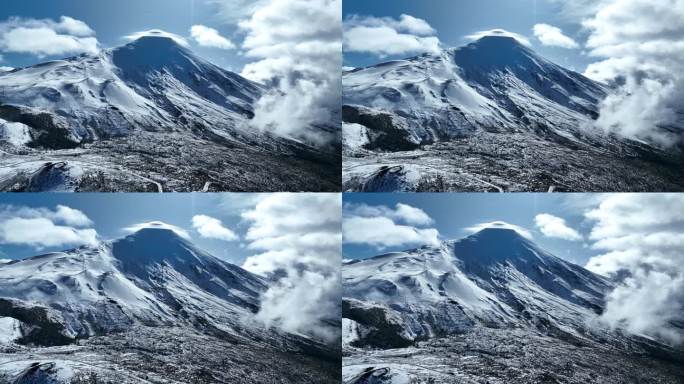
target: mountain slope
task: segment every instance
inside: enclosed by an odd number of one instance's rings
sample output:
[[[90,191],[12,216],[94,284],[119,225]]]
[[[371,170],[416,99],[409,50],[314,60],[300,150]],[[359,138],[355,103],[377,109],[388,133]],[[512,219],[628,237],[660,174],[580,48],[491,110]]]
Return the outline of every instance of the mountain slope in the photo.
[[[492,181],[502,189],[537,190],[536,182],[548,188],[553,184],[540,178],[555,178],[555,187],[572,190],[597,190],[614,184],[609,173],[583,158],[602,158],[622,166],[611,164],[612,168],[633,167],[645,189],[651,184],[661,184],[664,190],[683,188],[684,178],[676,165],[682,159],[644,144],[612,137],[596,130],[591,122],[598,117],[600,103],[609,90],[606,86],[552,63],[511,37],[491,34],[465,46],[350,71],[343,75],[343,119],[345,123],[345,147],[344,186],[346,190],[430,190],[482,190],[490,187],[484,181]],[[392,188],[385,175],[380,173],[378,164],[402,167],[399,186]],[[581,186],[582,178],[571,174],[576,168],[578,173],[592,172],[597,180],[588,186]],[[517,146],[509,153],[506,141]],[[434,181],[441,178],[444,186]],[[536,164],[534,157],[542,159]]]
[[[550,255],[513,230],[504,228],[488,228],[464,239],[445,242],[439,246],[427,246],[409,251],[384,255],[344,265],[343,270],[345,296],[349,315],[345,317],[360,324],[360,328],[377,327],[372,323],[365,324],[364,312],[376,306],[397,317],[404,326],[403,344],[422,339],[465,332],[477,326],[500,327],[532,327],[552,332],[576,334],[585,333],[585,323],[602,311],[604,296],[612,286],[609,281],[582,268]],[[360,338],[356,343],[361,346],[366,342]]]
[[[205,61],[169,37],[148,34],[124,46],[106,50],[94,55],[84,55],[3,73],[0,79],[0,98],[3,107],[0,111],[0,117],[28,125],[34,138],[30,144],[54,149],[108,137],[125,135],[136,129],[156,130],[193,129],[204,130],[228,137],[236,132],[249,133],[246,122],[253,114],[251,105],[256,101],[264,90],[262,86]]]
[[[83,170],[84,174],[66,173],[64,179],[75,179],[76,186],[62,185],[65,190],[146,190],[150,179],[172,190],[201,190],[203,186],[220,190],[303,190],[306,182],[314,189],[333,189],[337,155],[331,148],[321,148],[263,131],[251,125],[255,103],[270,89],[208,62],[163,32],[151,32],[123,46],[0,73],[0,147],[3,151],[2,164],[11,171],[0,177],[2,189],[40,189],[42,183],[33,176],[46,163],[66,162]],[[103,174],[107,179],[92,185],[98,174]],[[279,167],[291,175],[282,176],[273,170]],[[270,187],[265,179],[286,184]],[[250,160],[266,165],[259,168],[250,166]],[[195,180],[198,176],[204,180],[199,183]]]
[[[572,71],[566,70],[544,59],[511,37],[487,36],[464,47],[444,50],[436,54],[429,53],[416,57],[352,71],[344,76],[344,103],[350,107],[357,105],[396,115],[397,122],[402,122],[407,132],[406,140],[413,145],[427,144],[484,129],[507,131],[523,128],[532,130],[545,129],[567,135],[574,133],[580,135],[579,126],[597,116],[599,102],[605,95],[606,87]],[[384,148],[381,142],[377,142],[378,148]]]
[[[44,255],[3,265],[0,271],[0,290],[3,299],[32,303],[51,308],[64,318],[66,334],[76,338],[123,330],[135,323],[151,325],[191,324],[201,318],[222,327],[237,322],[258,310],[260,294],[266,290],[267,285],[262,279],[238,267],[219,260],[196,248],[188,241],[168,229],[149,227],[123,238],[92,247],[83,247],[64,252]],[[3,313],[6,317],[12,313]]]

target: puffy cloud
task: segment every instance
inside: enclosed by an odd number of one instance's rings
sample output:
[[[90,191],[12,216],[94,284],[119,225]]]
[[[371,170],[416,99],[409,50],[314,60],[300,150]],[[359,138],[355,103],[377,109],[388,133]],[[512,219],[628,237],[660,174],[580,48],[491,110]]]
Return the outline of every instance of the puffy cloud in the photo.
[[[55,29],[58,31],[65,32],[71,34],[75,36],[91,36],[95,35],[95,31],[90,28],[85,22],[66,16],[62,16],[57,24]]]
[[[538,38],[541,43],[546,46],[552,46],[570,49],[574,49],[579,47],[579,44],[571,38],[563,34],[562,30],[557,27],[542,23],[534,25],[533,30],[534,35]]]
[[[220,35],[216,29],[201,25],[195,25],[191,27],[190,32],[192,37],[200,46],[211,47],[227,50],[234,49],[235,45],[228,39]]]
[[[583,21],[583,26],[590,33],[586,44],[590,55],[600,60],[586,67],[585,75],[598,80],[613,83],[616,87],[601,104],[600,115],[595,125],[606,132],[618,134],[628,138],[645,140],[660,146],[669,146],[681,142],[684,119],[681,107],[684,103],[684,75],[681,70],[684,65],[684,0],[654,2],[647,0],[607,0],[601,2],[595,13]]]
[[[93,223],[81,210],[75,209],[62,205],[58,205],[53,215],[51,215],[54,220],[65,223],[65,224],[75,226],[80,226],[80,227],[93,225]]]
[[[179,35],[161,30],[155,29],[151,29],[153,30],[140,31],[127,35],[123,37],[125,40],[132,41],[139,39],[143,37],[151,36],[160,37],[165,37],[171,39],[178,44],[184,47],[189,47],[189,44],[186,39]]]
[[[543,213],[535,216],[535,224],[542,234],[548,237],[557,238],[572,241],[579,241],[583,239],[579,232],[568,226],[563,218],[557,217],[550,214]]]
[[[63,15],[59,21],[48,19],[28,19],[14,17],[0,23],[0,51],[33,54],[41,57],[56,55],[85,53],[93,53],[98,51],[98,40],[94,37],[95,32],[84,22]]]
[[[522,236],[528,239],[532,239],[533,237],[529,230],[528,230],[523,227],[501,221],[495,221],[491,222],[487,222],[476,224],[470,227],[465,228],[466,232],[475,233],[488,228],[497,228],[510,229],[515,231]]]
[[[487,36],[497,36],[510,37],[516,39],[520,43],[526,46],[531,46],[530,42],[525,36],[515,33],[511,32],[501,29],[493,29],[487,30],[479,31],[469,35],[465,36],[466,39],[471,40],[477,40]]]
[[[243,68],[242,75],[253,80],[263,82],[271,86],[272,91],[265,94],[255,105],[255,116],[250,122],[256,128],[316,145],[324,146],[331,142],[339,142],[341,91],[341,0],[272,0],[260,3],[249,19],[242,20],[238,25],[246,34],[243,44],[246,56],[257,59]]]
[[[171,231],[182,238],[190,241],[191,237],[187,231],[177,226],[158,221],[152,221],[150,222],[145,222],[132,225],[123,229],[124,232],[131,233],[135,233],[143,229],[151,228],[156,229],[163,229]]]
[[[389,218],[385,217],[360,217],[346,217],[343,222],[343,226],[344,242],[352,244],[367,244],[380,248],[406,245],[411,244],[423,245],[428,244],[439,244],[439,232],[433,228],[421,229],[411,226],[397,224]]]
[[[0,243],[6,244],[30,246],[40,249],[46,247],[53,247],[70,245],[97,244],[97,231],[90,228],[78,228],[92,225],[92,221],[81,211],[66,206],[60,205],[54,210],[46,208],[35,208],[19,206],[6,205],[0,208]]]
[[[375,54],[381,57],[419,52],[437,52],[440,48],[439,39],[435,36],[436,32],[426,21],[409,15],[404,14],[398,19],[386,17],[382,18],[354,15],[345,20],[343,37],[345,52],[362,52]]]
[[[413,244],[422,245],[439,243],[439,231],[433,228],[417,228],[434,223],[432,219],[423,210],[406,204],[398,203],[394,209],[386,206],[372,206],[364,204],[348,204],[344,206],[345,215],[342,226],[344,241],[351,244],[365,244],[380,248],[408,245]]]
[[[349,204],[345,205],[345,210],[348,215],[355,215],[367,217],[373,217],[382,216],[390,218],[393,220],[402,221],[408,224],[415,225],[428,225],[433,223],[433,219],[423,210],[403,203],[397,203],[394,209],[384,206],[373,206],[365,204]]]
[[[240,238],[231,230],[225,227],[220,220],[206,215],[195,215],[192,219],[192,225],[202,237],[222,240],[227,241],[234,241]]]
[[[601,318],[613,327],[620,327],[637,334],[647,334],[672,343],[680,343],[684,341],[683,331],[672,324],[684,321],[684,240],[684,196],[677,194],[616,194],[606,196],[598,206],[585,212],[586,218],[594,223],[590,236],[593,248],[604,252],[588,261],[587,268],[597,273],[625,277],[617,287],[608,295],[606,308]]]
[[[45,247],[52,247],[73,244],[97,244],[97,232],[93,229],[76,229],[72,227],[58,225],[46,218],[11,218],[0,222],[0,242],[7,244],[22,245],[28,245],[40,248]]]
[[[214,6],[218,13],[218,17],[229,24],[233,24],[251,15],[258,9],[268,3],[269,0],[206,0],[207,3]]]
[[[261,308],[256,317],[268,325],[281,327],[287,331],[308,334],[334,342],[339,342],[340,333],[339,325],[333,325],[340,318],[341,282],[340,270],[341,254],[341,196],[337,194],[282,194],[266,194],[253,208],[244,212],[241,217],[251,225],[247,231],[248,248],[260,252],[245,259],[243,267],[251,272],[278,279],[262,297]]]

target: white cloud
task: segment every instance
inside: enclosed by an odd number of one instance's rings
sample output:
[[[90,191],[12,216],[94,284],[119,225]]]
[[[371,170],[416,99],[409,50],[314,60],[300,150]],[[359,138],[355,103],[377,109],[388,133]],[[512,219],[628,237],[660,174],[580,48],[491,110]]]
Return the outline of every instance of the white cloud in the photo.
[[[97,243],[97,232],[90,228],[77,228],[91,226],[92,222],[83,212],[63,205],[58,205],[55,210],[44,208],[34,208],[21,206],[5,205],[0,208],[0,243],[29,246],[40,249],[46,247],[53,247],[71,245],[81,245],[86,244],[91,245]]]
[[[516,33],[507,31],[502,29],[493,29],[487,30],[479,31],[469,35],[465,36],[465,38],[472,41],[481,39],[481,38],[489,36],[508,37],[512,38],[516,40],[520,43],[526,46],[530,47],[531,45],[530,41],[524,36]]]
[[[231,229],[225,227],[220,220],[206,215],[195,215],[192,219],[192,225],[202,237],[222,240],[227,241],[235,241],[240,239]]]
[[[570,49],[574,49],[579,48],[579,44],[571,38],[563,34],[562,30],[557,27],[542,23],[534,25],[533,30],[534,35],[538,38],[541,43],[546,46],[552,46]]]
[[[345,205],[345,210],[348,215],[354,215],[368,217],[373,217],[382,216],[413,225],[428,225],[433,223],[432,219],[424,210],[402,203],[397,203],[394,209],[384,206],[372,206],[365,204],[349,204]]]
[[[12,71],[14,68],[13,67],[5,66],[0,66],[0,72],[5,72]]]
[[[234,24],[243,19],[250,16],[258,9],[266,4],[269,0],[206,0],[207,3],[214,6],[218,13],[218,17],[229,24]]]
[[[22,245],[27,245],[37,247],[51,247],[68,245],[73,244],[87,244],[92,245],[97,243],[97,232],[93,229],[77,229],[70,227],[57,225],[46,218],[11,218],[0,222],[0,242],[7,244]]]
[[[598,206],[585,212],[586,218],[594,223],[590,236],[592,248],[604,252],[588,261],[587,268],[597,273],[609,275],[620,273],[627,276],[607,297],[607,306],[601,318],[613,327],[620,327],[637,334],[646,334],[674,343],[684,342],[684,335],[680,329],[671,327],[673,322],[684,321],[684,249],[684,198],[678,194],[616,194],[605,196]]]
[[[435,36],[436,32],[425,20],[404,14],[398,20],[387,17],[381,18],[355,15],[345,19],[343,36],[345,52],[362,52],[374,54],[383,57],[390,55],[396,55],[423,52],[437,52],[440,48],[439,39]]]
[[[76,36],[91,36],[95,35],[95,31],[90,28],[85,22],[66,16],[62,16],[59,23],[57,24],[55,29],[58,31],[67,33]]]
[[[273,89],[258,100],[255,107],[255,116],[250,123],[257,129],[323,146],[340,139],[339,130],[325,130],[320,127],[339,127],[340,116],[341,74],[341,0],[272,0],[260,4],[250,17],[239,23],[240,29],[246,33],[243,45],[246,56],[258,60],[246,65],[241,72],[243,76],[256,81],[267,83]]]
[[[24,53],[36,55],[42,57],[53,55],[58,55],[84,53],[94,53],[98,51],[98,41],[94,36],[95,32],[84,22],[63,15],[59,21],[48,19],[28,19],[12,17],[0,23],[0,50],[7,52]]]
[[[600,60],[586,67],[585,75],[600,81],[613,82],[618,85],[601,104],[600,116],[594,125],[606,132],[618,134],[628,138],[645,140],[661,146],[669,146],[681,141],[684,118],[681,113],[684,102],[684,75],[681,70],[684,65],[684,0],[657,2],[646,0],[604,0],[596,9],[595,13],[585,19],[582,24],[589,33],[586,45],[590,55]]]
[[[364,217],[355,216],[351,217],[345,217],[343,224],[343,230],[344,242],[352,244],[366,244],[380,248],[389,247],[400,246],[412,244],[417,245],[424,245],[428,244],[435,245],[439,243],[439,232],[433,228],[421,229],[411,226],[397,224],[389,218],[385,217]]]
[[[5,264],[10,262],[14,260],[10,259],[0,259],[0,264]]]
[[[476,224],[472,226],[465,228],[466,232],[475,233],[485,229],[492,228],[498,228],[514,230],[515,231],[522,236],[528,239],[532,239],[533,237],[529,230],[528,230],[523,227],[501,221],[495,221],[491,222],[487,222]]]
[[[434,223],[432,219],[424,210],[399,202],[394,208],[383,206],[373,206],[365,204],[347,204],[344,208],[345,215],[342,226],[344,242],[352,244],[365,244],[380,248],[409,245],[439,244],[439,232],[433,228],[417,228]]]
[[[211,47],[227,50],[235,49],[235,45],[228,39],[220,35],[216,29],[201,25],[195,25],[191,27],[190,32],[192,37],[200,46]]]
[[[279,278],[263,296],[260,311],[256,317],[268,325],[278,326],[288,331],[309,334],[334,342],[340,338],[339,328],[328,325],[330,320],[340,319],[341,284],[340,270],[341,254],[341,236],[340,232],[341,210],[341,196],[337,194],[293,194],[283,193],[264,195],[254,208],[244,212],[241,217],[250,224],[245,238],[250,241],[247,248],[260,252],[246,259],[242,267],[254,273]]]
[[[583,239],[579,232],[567,225],[564,219],[550,214],[543,213],[535,216],[535,224],[542,234],[548,237],[557,238],[572,241],[579,241]]]
[[[123,229],[124,232],[130,233],[134,233],[139,231],[143,229],[151,228],[156,229],[162,229],[169,230],[173,232],[177,235],[187,240],[191,240],[191,237],[187,231],[177,226],[158,221],[152,221],[150,222],[145,222],[132,225]]]
[[[68,225],[82,227],[87,226],[91,226],[93,223],[82,211],[75,209],[62,205],[58,205],[55,212],[52,216],[55,221],[61,222]]]

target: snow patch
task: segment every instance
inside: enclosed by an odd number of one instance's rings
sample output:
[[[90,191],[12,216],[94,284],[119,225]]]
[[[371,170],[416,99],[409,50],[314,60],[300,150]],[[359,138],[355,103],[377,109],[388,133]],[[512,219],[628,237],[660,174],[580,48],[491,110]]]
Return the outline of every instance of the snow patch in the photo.
[[[0,140],[7,142],[15,146],[23,146],[31,142],[32,138],[30,134],[30,127],[24,124],[15,122],[10,122],[0,119]]]

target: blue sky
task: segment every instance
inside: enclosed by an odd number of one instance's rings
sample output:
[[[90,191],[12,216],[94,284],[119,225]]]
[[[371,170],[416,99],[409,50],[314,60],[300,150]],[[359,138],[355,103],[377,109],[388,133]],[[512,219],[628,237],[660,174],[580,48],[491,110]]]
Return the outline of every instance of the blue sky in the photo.
[[[383,205],[393,209],[399,203],[421,209],[433,220],[432,224],[414,226],[419,229],[434,228],[439,231],[440,239],[459,239],[471,233],[467,228],[483,223],[502,221],[525,228],[531,232],[534,241],[557,256],[583,266],[589,259],[601,253],[589,247],[588,235],[595,224],[584,217],[588,210],[597,206],[602,195],[596,194],[509,194],[453,193],[431,194],[356,194],[344,194],[345,220],[354,215],[353,208],[363,204],[371,206]],[[572,240],[550,237],[543,234],[535,222],[535,217],[540,214],[548,214],[565,220],[566,226],[578,232],[584,238]],[[403,244],[396,246],[378,246],[367,244],[350,244],[345,234],[343,253],[345,258],[364,258],[391,251],[396,251],[414,248],[422,244]],[[396,224],[405,224],[396,220]]]
[[[343,5],[344,18],[348,19],[352,15],[399,18],[404,13],[427,21],[435,30],[443,46],[450,47],[462,46],[469,41],[464,37],[482,30],[503,29],[526,36],[530,40],[535,51],[557,63],[581,73],[593,60],[581,54],[581,49],[569,49],[542,45],[539,40],[535,39],[532,31],[534,24],[543,23],[560,28],[565,34],[581,44],[585,38],[580,26],[581,16],[574,17],[564,11],[558,1],[546,0],[434,0],[425,1],[403,0],[344,0]],[[345,52],[344,65],[353,67],[366,66],[392,59],[414,56],[418,52],[381,58],[371,54]]]
[[[4,1],[0,10],[0,22],[6,21],[11,17],[19,17],[27,19],[51,19],[57,21],[62,16],[67,16],[84,22],[95,31],[95,36],[103,48],[121,45],[127,42],[122,37],[135,32],[153,29],[160,29],[186,37],[191,42],[192,50],[220,66],[239,72],[248,60],[243,56],[238,55],[238,49],[226,50],[209,47],[202,47],[190,39],[189,29],[194,25],[199,24],[216,29],[220,34],[237,45],[242,40],[235,24],[237,20],[227,20],[219,7],[209,0],[49,0],[23,0],[19,1]],[[30,54],[8,52],[0,50],[3,59],[0,66],[19,67],[35,64],[46,60],[71,56],[70,54],[40,58]]]
[[[113,239],[127,235],[123,229],[142,222],[160,221],[183,228],[189,233],[194,243],[216,256],[240,265],[245,258],[258,252],[244,248],[245,233],[251,224],[241,218],[240,213],[253,208],[259,196],[255,194],[72,194],[27,193],[23,194],[5,194],[0,200],[0,226],[9,218],[20,216],[15,212],[21,207],[55,209],[59,204],[82,211],[94,224],[86,227],[95,229],[100,239]],[[203,237],[192,227],[192,218],[196,215],[206,215],[220,220],[225,227],[235,232],[241,239],[236,241],[227,241]],[[9,244],[0,238],[0,258],[19,259],[44,253],[72,248],[79,244],[72,244],[50,247],[35,246],[30,244]]]

